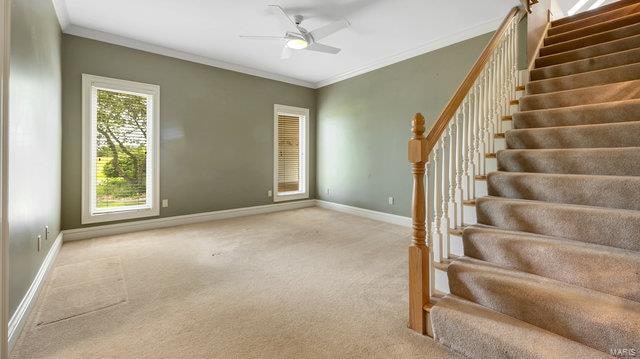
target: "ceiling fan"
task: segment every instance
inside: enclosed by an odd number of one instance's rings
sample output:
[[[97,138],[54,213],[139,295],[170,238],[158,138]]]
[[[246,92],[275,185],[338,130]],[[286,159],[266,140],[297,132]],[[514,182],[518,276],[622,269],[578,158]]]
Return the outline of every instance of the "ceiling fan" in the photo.
[[[283,23],[287,26],[287,30],[284,36],[247,36],[241,35],[240,37],[245,39],[268,40],[284,40],[285,42],[281,55],[281,59],[287,59],[291,57],[293,50],[306,50],[332,54],[340,53],[341,49],[319,43],[317,41],[334,33],[342,29],[351,26],[347,19],[343,19],[326,25],[312,31],[307,30],[300,25],[305,18],[301,15],[289,16],[282,7],[275,5],[267,5],[277,11]]]

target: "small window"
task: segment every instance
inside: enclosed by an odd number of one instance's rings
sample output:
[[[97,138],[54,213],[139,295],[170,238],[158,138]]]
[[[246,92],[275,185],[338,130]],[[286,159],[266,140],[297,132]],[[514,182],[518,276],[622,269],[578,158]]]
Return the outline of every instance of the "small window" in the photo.
[[[83,210],[82,223],[91,223],[154,216],[159,215],[159,159],[159,86],[88,75],[83,74]]]
[[[309,198],[308,170],[308,131],[309,113],[308,109],[278,105],[274,105],[274,193],[274,201],[280,201]]]

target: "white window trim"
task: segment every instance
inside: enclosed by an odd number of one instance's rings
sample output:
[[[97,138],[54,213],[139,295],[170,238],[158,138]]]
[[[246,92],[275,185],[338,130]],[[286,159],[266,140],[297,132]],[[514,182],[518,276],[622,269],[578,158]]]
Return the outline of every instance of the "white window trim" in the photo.
[[[91,75],[83,73],[82,78],[82,186],[82,224],[95,223],[155,216],[159,216],[159,184],[160,172],[159,168],[160,122],[160,87],[156,85],[135,82]],[[91,201],[94,192],[91,169],[93,158],[93,124],[91,104],[93,87],[97,87],[122,91],[127,91],[149,95],[153,97],[151,127],[147,134],[151,140],[147,147],[148,165],[151,164],[152,184],[147,190],[151,190],[151,207],[133,207],[118,211],[107,211],[100,213],[91,213]]]
[[[279,202],[292,200],[305,199],[309,198],[309,124],[310,120],[309,115],[309,109],[295,107],[276,104],[274,106],[274,157],[273,166],[274,170],[273,175],[273,202]],[[300,148],[300,166],[303,170],[301,178],[303,190],[278,194],[278,115],[285,115],[298,116],[303,118],[303,124],[300,128],[301,134],[300,138],[304,141]]]

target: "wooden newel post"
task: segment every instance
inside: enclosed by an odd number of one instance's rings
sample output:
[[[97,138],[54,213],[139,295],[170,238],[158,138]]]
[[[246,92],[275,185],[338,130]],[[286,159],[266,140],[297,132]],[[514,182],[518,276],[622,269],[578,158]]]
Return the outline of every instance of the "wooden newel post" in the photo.
[[[412,243],[409,249],[409,328],[427,335],[427,319],[424,307],[430,301],[429,279],[430,269],[429,265],[430,253],[426,240],[426,229],[425,166],[428,155],[426,148],[425,121],[424,117],[419,113],[414,116],[412,123],[412,136],[408,144],[408,158],[412,166],[413,180],[413,200],[412,204],[413,236]]]

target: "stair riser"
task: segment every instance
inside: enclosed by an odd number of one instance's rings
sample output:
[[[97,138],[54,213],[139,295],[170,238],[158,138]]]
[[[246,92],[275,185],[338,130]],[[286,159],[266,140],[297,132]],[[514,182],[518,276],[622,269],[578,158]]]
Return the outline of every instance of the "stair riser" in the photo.
[[[606,351],[613,347],[640,348],[640,339],[637,335],[640,330],[640,303],[626,301],[609,296],[603,299],[599,306],[591,306],[589,302],[590,296],[581,290],[566,290],[562,287],[553,287],[544,282],[536,282],[504,274],[498,271],[489,271],[479,270],[475,267],[464,267],[454,263],[449,267],[448,274],[451,293],[457,296],[526,322],[599,350]],[[602,312],[603,304],[616,307],[617,311]]]
[[[633,24],[624,27],[609,31],[592,35],[585,37],[557,44],[547,46],[540,48],[540,56],[545,56],[573,50],[585,47],[621,39],[640,34],[640,24]]]
[[[636,63],[640,62],[640,48],[636,48],[629,50],[582,60],[532,70],[530,74],[531,81],[535,81],[552,78],[577,74],[586,72],[599,70]]]
[[[435,290],[436,290],[443,293],[450,294],[449,284],[447,275],[446,271],[441,270],[436,268],[434,271],[434,286]]]
[[[520,99],[520,110],[525,111],[585,105],[625,100],[640,99],[640,80],[625,82],[579,89],[560,92],[525,96]]]
[[[634,4],[636,5],[631,5],[618,9],[587,18],[569,22],[568,18],[566,23],[554,22],[548,32],[547,36],[552,36],[593,25],[599,24],[603,22],[616,19],[628,15],[636,13],[640,10],[640,4]]]
[[[615,52],[623,51],[640,47],[640,36],[634,36],[601,44],[591,46],[575,50],[538,58],[535,63],[537,68],[560,64],[570,62],[586,59],[593,57],[609,54]]]
[[[632,210],[640,210],[640,202],[633,196],[627,194],[632,193],[640,193],[640,177],[592,176],[541,175],[499,172],[490,173],[488,180],[488,195],[498,197],[540,201],[554,203],[561,203]]]
[[[467,224],[473,224],[477,223],[476,207],[472,206],[466,205],[462,207],[464,207],[464,214],[463,212],[464,219],[464,223]]]
[[[545,38],[544,43],[545,46],[552,45],[577,39],[595,34],[620,28],[640,22],[640,14],[631,14],[631,15],[612,21],[596,24],[587,28],[578,29],[553,36]]]
[[[640,302],[640,272],[636,269],[640,268],[640,254],[628,251],[621,251],[613,250],[608,247],[588,246],[568,241],[561,241],[519,234],[471,228],[464,231],[464,256],[492,263],[501,267],[537,275],[613,295]]]
[[[485,180],[478,180],[476,181],[475,182],[475,193],[477,198],[487,196],[488,194],[488,190],[487,181]]]
[[[639,121],[640,119],[640,100],[623,103],[604,104],[595,106],[587,106],[569,109],[555,109],[544,111],[520,112],[513,115],[513,119],[514,128],[518,129],[581,125]]]
[[[526,85],[527,90],[527,94],[538,94],[568,90],[612,83],[628,81],[640,79],[640,63],[635,64],[580,74],[570,76],[531,82]]]
[[[478,223],[501,228],[506,230],[519,231],[570,239],[583,242],[611,246],[627,250],[640,251],[640,212],[588,207],[549,205],[537,202],[525,202],[505,201],[482,198],[477,201],[477,211]]]
[[[513,172],[523,172],[569,174],[600,175],[625,176],[640,176],[640,151],[636,148],[629,149],[591,150],[565,150],[561,151],[545,150],[509,150],[498,152],[498,167],[500,171]]]
[[[619,123],[602,125],[580,126],[568,126],[555,128],[529,129],[514,130],[506,132],[506,141],[509,149],[550,149],[573,148],[601,148],[624,147],[640,147],[640,120],[635,122]]]

